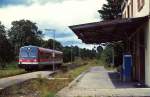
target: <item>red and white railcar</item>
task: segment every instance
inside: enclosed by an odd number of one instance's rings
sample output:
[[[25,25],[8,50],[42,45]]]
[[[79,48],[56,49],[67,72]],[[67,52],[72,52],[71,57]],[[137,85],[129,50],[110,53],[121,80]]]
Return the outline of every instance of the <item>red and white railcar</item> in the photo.
[[[23,68],[27,70],[37,69],[40,68],[46,67],[50,66],[49,67],[53,65],[57,65],[57,66],[62,64],[63,62],[63,52],[50,49],[42,48],[43,47],[31,46],[25,46],[20,48],[19,59],[19,67],[22,68]]]

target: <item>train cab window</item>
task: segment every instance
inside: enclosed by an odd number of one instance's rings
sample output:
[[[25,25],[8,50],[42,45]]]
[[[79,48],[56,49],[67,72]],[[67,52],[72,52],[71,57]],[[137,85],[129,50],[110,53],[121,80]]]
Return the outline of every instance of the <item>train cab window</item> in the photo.
[[[32,48],[23,47],[25,48],[21,48],[20,51],[20,57],[25,58],[36,58],[37,56],[38,50],[35,48],[30,47]]]
[[[49,53],[41,53],[39,56],[39,58],[44,59],[49,58],[50,54],[49,56]]]

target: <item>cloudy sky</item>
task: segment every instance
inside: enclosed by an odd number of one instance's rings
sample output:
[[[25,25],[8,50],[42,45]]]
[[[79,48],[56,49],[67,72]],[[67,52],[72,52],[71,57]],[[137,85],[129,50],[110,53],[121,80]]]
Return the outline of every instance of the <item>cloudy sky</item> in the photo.
[[[15,20],[26,19],[28,19],[36,23],[39,28],[39,29],[43,31],[45,35],[44,38],[46,40],[53,37],[52,31],[47,31],[43,29],[55,29],[56,35],[56,40],[60,41],[64,46],[74,44],[72,45],[77,45],[83,48],[84,47],[89,48],[89,49],[93,48],[93,45],[87,45],[83,43],[82,42],[82,41],[78,39],[76,35],[67,27],[73,25],[74,25],[87,23],[92,22],[100,21],[99,15],[97,11],[97,10],[101,9],[102,5],[107,2],[104,0],[0,0],[0,21],[9,29],[11,26],[11,22]]]

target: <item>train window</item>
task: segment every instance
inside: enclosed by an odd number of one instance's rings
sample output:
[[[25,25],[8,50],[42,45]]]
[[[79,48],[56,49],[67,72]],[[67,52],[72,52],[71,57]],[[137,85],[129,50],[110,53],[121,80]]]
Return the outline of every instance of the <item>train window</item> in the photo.
[[[35,48],[31,48],[29,51],[29,57],[36,57],[37,55],[37,49]]]
[[[24,57],[22,58],[28,57],[28,54],[26,50],[25,49],[21,49],[20,52],[20,57]]]
[[[45,53],[43,52],[39,54],[39,58],[42,59],[51,59],[52,58],[52,54],[50,53]]]
[[[38,52],[36,48],[21,48],[20,51],[20,57],[25,58],[33,58],[37,57],[37,52]]]

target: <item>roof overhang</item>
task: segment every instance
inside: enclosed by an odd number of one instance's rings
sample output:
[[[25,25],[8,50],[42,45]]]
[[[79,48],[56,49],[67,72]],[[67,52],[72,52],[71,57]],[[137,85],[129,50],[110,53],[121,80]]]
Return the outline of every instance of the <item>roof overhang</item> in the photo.
[[[78,37],[80,39],[85,43],[90,44],[96,43],[97,44],[108,42],[110,42],[126,40],[126,38],[130,36],[131,34],[135,32],[135,30],[145,23],[146,23],[149,18],[149,16],[145,16],[145,17],[132,18],[124,19],[120,19],[108,21],[105,21],[90,23],[78,25],[70,26],[71,29]]]

